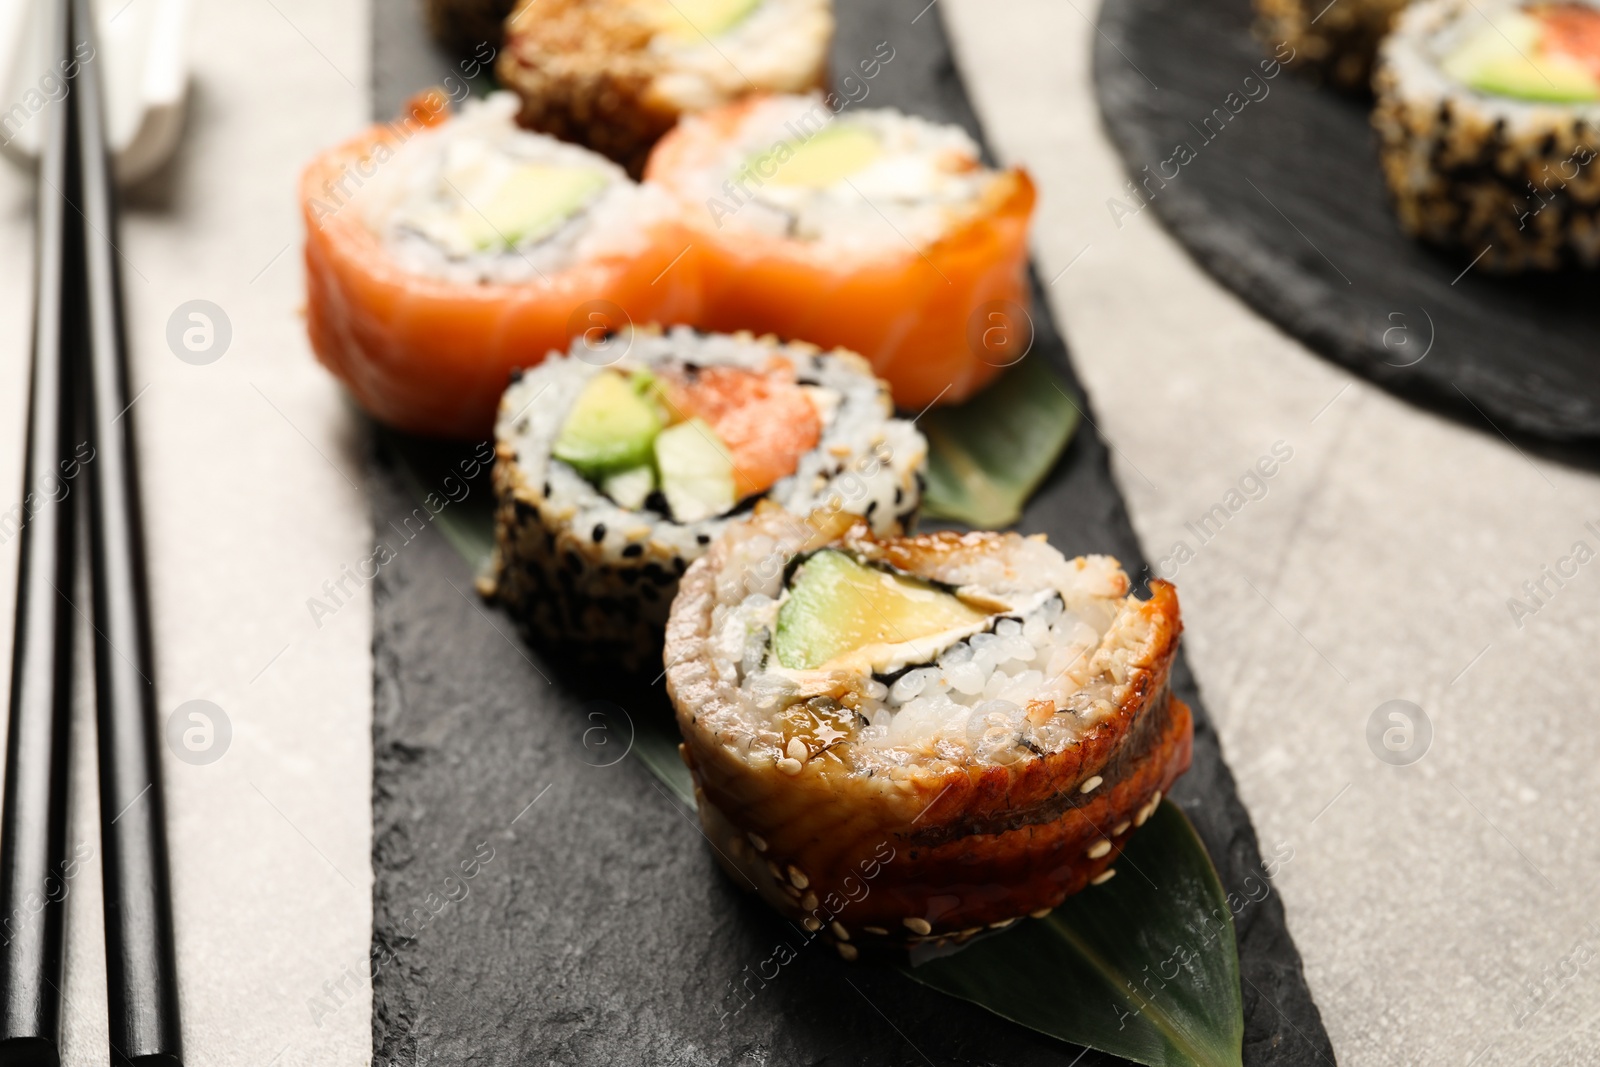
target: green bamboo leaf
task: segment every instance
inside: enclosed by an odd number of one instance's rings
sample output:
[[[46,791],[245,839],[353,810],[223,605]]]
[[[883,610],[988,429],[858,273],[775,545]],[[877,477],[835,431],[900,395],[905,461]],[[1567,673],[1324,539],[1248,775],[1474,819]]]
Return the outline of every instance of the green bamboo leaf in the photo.
[[[959,521],[978,528],[1002,528],[1017,521],[1028,498],[1053,467],[1080,423],[1080,408],[1047,360],[1037,355],[1010,368],[982,392],[962,404],[928,411],[917,424],[929,441],[929,470],[921,511],[925,517]]]
[[[1180,809],[1164,800],[1155,814],[1130,840],[1112,881],[1071,897],[1044,919],[1028,921],[949,956],[906,970],[911,978],[1041,1032],[1153,1067],[1240,1067],[1243,1024],[1238,961],[1231,907],[1203,845]]]
[[[652,709],[647,710],[636,723],[632,751],[659,780],[665,785],[684,803],[692,808],[696,806],[692,778],[678,751],[681,738],[670,709]]]

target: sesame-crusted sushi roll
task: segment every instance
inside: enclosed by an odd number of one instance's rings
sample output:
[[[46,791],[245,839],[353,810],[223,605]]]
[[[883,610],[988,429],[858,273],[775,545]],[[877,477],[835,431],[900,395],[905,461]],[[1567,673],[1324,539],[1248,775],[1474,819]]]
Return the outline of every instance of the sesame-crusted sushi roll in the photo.
[[[566,357],[552,357],[506,391],[496,429],[497,557],[496,597],[541,642],[569,648],[590,660],[618,660],[632,670],[658,657],[667,614],[680,577],[735,518],[761,500],[796,511],[855,514],[885,533],[911,526],[920,502],[927,443],[909,422],[893,418],[887,391],[857,355],[743,335],[703,335],[680,327],[667,334],[644,328],[612,337],[592,349],[581,338]]]
[[[1293,67],[1314,70],[1335,87],[1349,92],[1365,94],[1369,89],[1374,62],[1380,43],[1409,0],[1341,0],[1337,4],[1324,0],[1255,0],[1258,37],[1276,51],[1276,57]]]
[[[1169,691],[1169,673],[1181,627],[1174,588],[1154,579],[1148,601],[1129,596],[1129,578],[1109,556],[1065,558],[1041,538],[989,532],[882,538],[844,515],[808,521],[760,507],[749,521],[733,527],[684,577],[669,621],[663,658],[704,829],[722,862],[787,918],[833,940],[841,955],[960,944],[1112,878],[1121,849],[1190,762],[1192,734],[1190,710]]]
[[[1585,0],[1556,4],[1512,0],[1427,0],[1407,9],[1383,47],[1374,82],[1378,100],[1372,121],[1380,134],[1383,169],[1402,226],[1408,234],[1478,259],[1479,268],[1502,272],[1600,266],[1600,74],[1600,2]]]
[[[496,67],[499,81],[521,95],[523,124],[589,146],[640,175],[652,145],[685,114],[727,103],[755,92],[804,92],[823,86],[834,25],[831,0],[520,0],[505,23],[505,43]]]
[[[762,97],[688,118],[658,144],[645,174],[678,196],[700,252],[705,302],[701,324],[713,329],[745,328],[860,352],[890,385],[897,405],[907,409],[960,401],[982,387],[1017,355],[991,349],[990,340],[1024,333],[1027,304],[1027,231],[1036,194],[1025,171],[995,171],[981,164],[978,147],[965,131],[885,109],[850,110],[837,115],[818,96]]]
[[[374,418],[406,431],[450,437],[486,436],[512,369],[530,366],[600,320],[612,328],[636,322],[689,321],[698,312],[698,284],[692,269],[674,266],[688,245],[669,196],[634,183],[621,169],[595,153],[516,126],[516,98],[507,92],[469,103],[453,118],[439,92],[415,98],[402,120],[380,125],[315,159],[302,176],[308,329],[315,353]]]

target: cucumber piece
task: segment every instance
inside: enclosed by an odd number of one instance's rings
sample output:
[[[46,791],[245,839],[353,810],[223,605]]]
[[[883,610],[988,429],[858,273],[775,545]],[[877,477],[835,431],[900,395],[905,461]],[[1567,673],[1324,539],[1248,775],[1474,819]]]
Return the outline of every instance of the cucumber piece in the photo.
[[[969,631],[981,625],[989,616],[928,582],[863,565],[843,552],[829,549],[814,554],[801,566],[778,613],[772,648],[782,666],[792,669],[817,669],[841,657],[874,646],[898,645],[950,631]]]
[[[579,395],[560,432],[553,450],[554,457],[570,464],[591,481],[630,468],[648,465],[652,455],[652,445],[661,429],[661,421],[653,405],[638,394],[629,381],[613,371],[602,371],[594,376]]]
[[[623,470],[607,476],[601,482],[601,490],[621,507],[628,510],[641,510],[649,496],[656,488],[655,472],[651,466],[646,464]]]
[[[661,489],[677,523],[690,523],[720,515],[730,510],[737,501],[732,457],[711,426],[699,419],[691,419],[662,430],[654,441],[656,466],[660,473]]]

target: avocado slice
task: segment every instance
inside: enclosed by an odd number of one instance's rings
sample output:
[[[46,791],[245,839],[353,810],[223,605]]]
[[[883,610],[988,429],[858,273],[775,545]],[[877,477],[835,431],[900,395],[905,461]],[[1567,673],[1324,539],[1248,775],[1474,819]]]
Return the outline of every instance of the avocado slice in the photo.
[[[882,143],[874,132],[856,123],[834,122],[804,141],[788,141],[751,156],[746,165],[750,172],[776,185],[819,189],[828,187],[865,169],[884,154]]]
[[[711,426],[699,419],[691,419],[662,430],[654,441],[656,465],[660,473],[661,489],[676,521],[680,523],[692,523],[728,512],[737,501],[733,460]]]
[[[627,379],[614,371],[602,371],[594,376],[580,393],[558,435],[552,454],[592,480],[624,470],[650,464],[652,445],[661,429],[661,420],[654,406],[637,391]]]
[[[675,40],[682,42],[697,42],[703,37],[716,37],[726,33],[745,20],[760,4],[759,0],[668,0],[663,0],[658,20],[660,31]]]
[[[1494,24],[1482,26],[1446,57],[1441,66],[1446,74],[1477,91],[1515,99],[1560,103],[1585,102],[1600,99],[1600,83],[1583,63],[1565,55],[1544,53],[1541,46],[1543,28],[1536,17],[1514,11],[1503,16]]]
[[[875,670],[881,660],[894,658],[888,648],[955,631],[965,635],[981,627],[990,616],[926,581],[867,566],[841,551],[827,549],[810,556],[799,570],[778,613],[772,650],[785,668],[812,670],[854,653],[861,653]],[[937,648],[921,653],[931,658]]]
[[[475,249],[515,246],[548,236],[575,214],[608,183],[605,175],[596,170],[543,164],[520,164],[513,169],[486,201],[465,204],[456,211],[456,220],[464,237]]]

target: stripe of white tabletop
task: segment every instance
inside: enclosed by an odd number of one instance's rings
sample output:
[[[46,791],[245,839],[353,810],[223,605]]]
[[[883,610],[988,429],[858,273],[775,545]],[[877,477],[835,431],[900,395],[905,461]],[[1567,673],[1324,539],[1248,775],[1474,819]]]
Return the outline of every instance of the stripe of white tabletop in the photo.
[[[306,343],[296,181],[311,155],[360,129],[369,109],[369,20],[365,0],[195,1],[189,9],[190,109],[175,160],[126,197],[119,244],[131,355],[130,381],[145,505],[159,712],[163,724],[187,701],[206,700],[222,710],[232,734],[225,750],[215,721],[210,763],[192,762],[207,743],[204,722],[184,719],[191,738],[163,747],[186,1062],[230,1067],[366,1064],[371,1050],[371,997],[366,975],[371,931],[371,599],[355,595],[317,627],[305,601],[370,550],[360,427],[331,379],[316,365]],[[90,719],[79,715],[72,840],[93,854],[70,881],[64,1061],[72,1065],[103,1065],[107,1055],[98,833]],[[0,246],[0,501],[19,496],[32,287],[31,179],[7,164],[0,168],[0,207],[8,237]],[[227,318],[232,338],[222,357],[204,366],[180,360],[168,342],[169,321],[181,306],[207,300]],[[6,544],[0,573],[5,657],[9,657],[15,548]]]
[[[1187,625],[1185,642],[1265,853],[1282,860],[1275,883],[1341,1064],[1595,1064],[1600,936],[1584,891],[1600,880],[1600,812],[1592,798],[1600,735],[1588,665],[1596,661],[1600,562],[1576,563],[1600,551],[1600,478],[1522,453],[1495,434],[1422,413],[1309,353],[1209,279],[1146,210],[1117,227],[1107,201],[1122,198],[1127,173],[1103,131],[1091,83],[1094,0],[1009,0],[1002,17],[984,0],[945,0],[940,6],[978,110],[1001,159],[1027,165],[1042,190],[1033,241],[1048,292],[1114,453],[1113,467],[1148,555],[1175,571]],[[1368,719],[1392,698],[1418,704],[1433,727],[1430,750],[1410,767],[1381,763],[1367,743]],[[1267,480],[1248,475],[1275,446],[1293,453]],[[1559,584],[1543,576],[1546,565],[1569,573]],[[1544,583],[1535,602],[1522,583]]]

